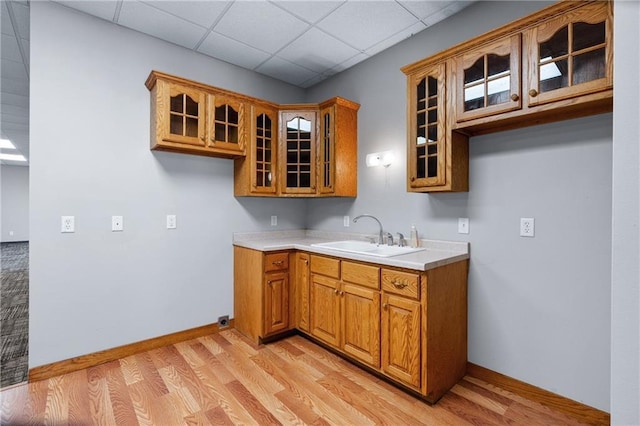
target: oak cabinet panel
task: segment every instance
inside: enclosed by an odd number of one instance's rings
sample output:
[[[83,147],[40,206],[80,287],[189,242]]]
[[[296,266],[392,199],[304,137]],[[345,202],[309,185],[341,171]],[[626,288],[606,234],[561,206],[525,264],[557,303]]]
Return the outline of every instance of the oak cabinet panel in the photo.
[[[337,280],[313,274],[311,282],[311,334],[331,345],[338,347],[340,343],[340,307],[339,288],[340,284]]]
[[[213,149],[220,150],[231,153],[235,152],[239,155],[245,156],[246,135],[245,132],[245,122],[246,118],[244,102],[231,96],[222,94],[210,93],[208,96],[208,133],[207,145]]]
[[[380,367],[380,291],[351,284],[343,283],[340,295],[342,306],[342,336],[341,347],[346,353],[363,362],[375,367]]]
[[[421,306],[419,301],[412,300],[383,292],[382,299],[382,335],[381,339],[382,355],[382,370],[389,375],[414,388],[420,388],[421,382],[421,346],[420,342],[421,318]]]
[[[295,312],[297,328],[308,333],[310,330],[310,278],[309,261],[310,257],[308,253],[297,252],[295,256],[296,261],[295,272],[295,281],[294,285],[296,290],[295,293]]]
[[[235,328],[242,333],[257,343],[265,338],[290,329],[289,314],[289,289],[288,252],[264,253],[260,251],[234,246],[234,308]]]

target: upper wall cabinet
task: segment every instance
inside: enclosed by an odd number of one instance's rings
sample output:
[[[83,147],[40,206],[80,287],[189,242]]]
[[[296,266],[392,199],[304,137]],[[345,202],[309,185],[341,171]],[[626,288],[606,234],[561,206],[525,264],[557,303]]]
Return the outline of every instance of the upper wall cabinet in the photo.
[[[530,106],[538,105],[611,89],[613,84],[613,65],[612,22],[610,8],[603,4],[591,4],[582,8],[565,14],[533,28],[527,32],[529,67],[528,93]]]
[[[151,93],[151,149],[235,159],[234,166],[234,196],[290,197],[357,197],[357,115],[359,104],[337,96],[322,103],[281,105],[152,70],[145,84]]]
[[[153,71],[146,81],[146,86],[151,92],[151,149],[229,158],[244,156],[245,152],[244,119],[244,106],[242,102],[221,90],[177,77]]]
[[[613,83],[612,4],[608,1],[563,1],[536,13],[415,63],[402,68],[407,75],[408,139],[407,189],[413,192],[468,191],[468,137],[472,136],[612,111],[613,102]]]

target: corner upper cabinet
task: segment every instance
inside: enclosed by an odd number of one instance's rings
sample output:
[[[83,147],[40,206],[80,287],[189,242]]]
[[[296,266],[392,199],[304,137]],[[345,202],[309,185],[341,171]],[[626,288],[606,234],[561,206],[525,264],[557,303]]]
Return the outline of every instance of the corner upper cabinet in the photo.
[[[226,140],[216,140],[216,127],[214,119],[215,115],[216,98],[222,98],[215,88],[188,80],[155,71],[152,71],[145,84],[151,93],[151,150],[158,150],[227,158],[232,158],[244,155],[244,140],[241,132],[233,133],[233,111],[226,117],[230,117],[231,121],[225,118],[228,125],[225,130],[229,132],[229,136],[225,135]],[[238,130],[242,130],[243,123],[237,122]],[[230,142],[236,136],[237,143]]]
[[[456,105],[456,117],[458,121],[463,121],[502,113],[519,109],[521,108],[521,75],[520,71],[521,55],[521,34],[516,34],[483,46],[461,55],[455,59],[456,75],[455,79],[457,104]]]
[[[590,4],[534,27],[527,32],[529,43],[528,57],[530,61],[528,86],[529,90],[529,105],[534,106],[604,91],[613,88],[613,36],[611,4],[607,2],[599,2]]]

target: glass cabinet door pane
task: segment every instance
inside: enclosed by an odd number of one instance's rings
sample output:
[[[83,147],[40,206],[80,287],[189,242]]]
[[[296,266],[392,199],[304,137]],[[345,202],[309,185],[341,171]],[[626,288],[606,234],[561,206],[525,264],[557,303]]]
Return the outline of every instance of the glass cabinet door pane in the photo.
[[[582,22],[573,23],[573,51],[578,51],[605,43],[605,22],[602,22],[594,24],[590,24]]]
[[[311,121],[305,119],[301,117],[295,117],[287,122],[287,140],[286,144],[287,148],[287,157],[286,180],[287,187],[292,188],[311,188],[311,182]]]

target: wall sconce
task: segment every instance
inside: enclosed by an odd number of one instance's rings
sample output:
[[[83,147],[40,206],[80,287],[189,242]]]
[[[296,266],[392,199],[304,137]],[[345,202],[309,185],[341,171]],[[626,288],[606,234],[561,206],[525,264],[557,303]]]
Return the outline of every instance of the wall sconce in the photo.
[[[373,153],[367,154],[366,159],[366,163],[367,167],[373,167],[381,165],[385,167],[389,167],[392,163],[394,159],[393,151],[382,151],[384,152]]]

